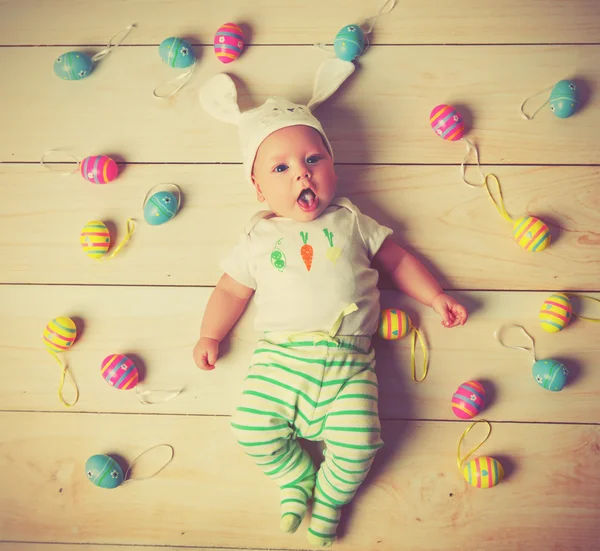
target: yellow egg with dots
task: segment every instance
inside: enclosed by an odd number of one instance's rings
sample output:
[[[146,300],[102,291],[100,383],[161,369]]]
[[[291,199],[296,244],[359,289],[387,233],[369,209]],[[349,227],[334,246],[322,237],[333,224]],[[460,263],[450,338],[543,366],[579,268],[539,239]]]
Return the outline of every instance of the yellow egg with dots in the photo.
[[[82,230],[80,236],[80,242],[83,249],[90,258],[97,259],[101,258],[106,253],[110,246],[110,235],[107,226],[101,221],[94,220],[87,223]]]
[[[539,316],[541,327],[547,332],[552,333],[560,331],[568,325],[572,318],[572,306],[569,298],[564,293],[556,293],[547,298],[542,305]]]
[[[56,353],[65,351],[72,346],[77,336],[76,325],[72,319],[64,316],[60,316],[50,321],[45,328],[43,332],[42,339],[49,350]]]
[[[551,234],[549,228],[544,222],[537,218],[532,216],[526,216],[515,220],[513,227],[513,237],[518,244],[526,250],[533,252],[540,252],[550,245],[551,239]]]

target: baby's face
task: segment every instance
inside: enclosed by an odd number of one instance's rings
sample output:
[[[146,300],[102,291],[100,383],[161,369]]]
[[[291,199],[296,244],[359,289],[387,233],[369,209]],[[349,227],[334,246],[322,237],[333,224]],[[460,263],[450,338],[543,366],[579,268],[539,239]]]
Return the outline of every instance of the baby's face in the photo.
[[[337,180],[332,159],[318,131],[305,125],[297,125],[278,130],[267,137],[259,147],[254,164],[252,177],[259,201],[266,201],[272,211],[278,215],[300,221],[310,221],[316,219],[330,204],[335,194]]]

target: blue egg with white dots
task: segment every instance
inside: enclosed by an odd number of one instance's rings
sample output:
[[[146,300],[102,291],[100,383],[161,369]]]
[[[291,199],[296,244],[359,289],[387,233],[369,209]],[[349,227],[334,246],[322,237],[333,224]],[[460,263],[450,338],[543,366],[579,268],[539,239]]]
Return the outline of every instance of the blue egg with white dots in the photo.
[[[574,82],[567,80],[562,80],[555,85],[550,94],[550,109],[558,118],[566,118],[572,115],[577,109],[579,102],[576,84]]]
[[[160,225],[172,219],[177,213],[179,206],[179,202],[177,198],[173,193],[166,191],[159,191],[150,196],[144,207],[144,219],[151,225]]]
[[[85,78],[91,73],[93,65],[92,59],[85,53],[77,51],[71,51],[63,54],[56,59],[54,63],[54,71],[57,76],[65,80],[79,80]]]
[[[191,46],[186,40],[175,37],[171,37],[162,41],[159,47],[159,55],[164,62],[171,67],[180,69],[190,67],[195,61],[195,56]]]
[[[543,388],[554,392],[562,390],[567,382],[568,370],[561,362],[550,359],[538,360],[533,364],[532,371],[534,378],[539,385]]]
[[[344,61],[352,61],[356,58],[363,52],[365,42],[364,33],[358,24],[344,26],[337,34],[334,40],[334,49],[336,56]]]
[[[86,476],[92,483],[99,487],[109,489],[113,489],[119,486],[123,481],[124,477],[122,468],[112,457],[103,454],[99,454],[90,457],[87,461],[85,467]]]

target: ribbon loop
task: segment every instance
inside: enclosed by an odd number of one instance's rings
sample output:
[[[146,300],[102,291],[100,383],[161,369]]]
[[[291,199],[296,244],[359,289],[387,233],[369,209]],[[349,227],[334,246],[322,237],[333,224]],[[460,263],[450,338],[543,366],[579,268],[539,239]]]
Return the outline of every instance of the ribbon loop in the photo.
[[[392,11],[396,4],[396,0],[384,0],[384,1],[379,10],[375,15],[367,19],[361,26],[361,28],[365,34],[370,34],[373,30],[376,23],[379,17],[383,15],[386,15]]]
[[[569,297],[573,297],[593,301],[600,303],[600,300],[594,297],[572,293],[566,292],[562,294],[564,294]],[[573,315],[577,317],[582,320],[591,322],[600,323],[600,319],[596,318],[582,316],[573,311]]]
[[[516,324],[512,324],[505,327],[504,326],[494,332],[494,336],[500,345],[506,348],[525,351],[531,354],[533,358],[534,362],[537,361],[535,351],[535,343],[533,337],[521,326]],[[506,328],[516,328],[520,329],[531,342],[531,348],[527,347],[519,346],[509,346],[502,342],[501,337],[501,332]]]
[[[418,383],[422,382],[426,378],[428,371],[428,352],[423,338],[421,334],[417,329],[413,327],[412,331],[411,356],[411,361],[412,377],[413,381]],[[422,374],[421,378],[417,379],[416,374],[416,366],[415,355],[416,341],[418,337],[423,355],[423,367]]]
[[[135,220],[131,218],[127,219],[126,228],[127,232],[123,240],[118,245],[109,255],[98,258],[102,261],[108,260],[116,256],[129,240],[134,232],[135,226]]]
[[[522,117],[527,120],[532,120],[543,107],[548,104],[550,100],[548,99],[530,115],[526,114],[524,111],[525,104],[529,101],[545,92],[554,88],[551,86],[539,92],[538,92],[527,98],[523,101],[520,107],[520,112]]]
[[[47,350],[50,355],[53,356],[61,368],[61,380],[59,384],[58,392],[58,396],[61,403],[66,407],[73,407],[77,403],[79,396],[79,391],[77,386],[74,380],[71,375],[68,371],[66,366],[62,363],[61,359],[51,350]],[[75,391],[75,396],[74,400],[71,404],[65,400],[63,396],[63,390],[65,379],[66,376]]]
[[[134,459],[129,466],[125,474],[124,479],[122,486],[129,482],[136,481],[141,481],[148,480],[159,474],[172,461],[174,457],[174,449],[171,445],[167,444],[160,444],[150,448],[143,452]],[[146,454],[155,449],[159,448],[164,447],[169,448],[170,452],[170,456],[168,460],[157,471],[150,475],[145,477],[135,478],[127,478],[132,468],[137,461]]]
[[[132,23],[125,28],[119,31],[112,36],[109,40],[106,48],[97,53],[91,58],[94,63],[104,58],[109,55],[113,49],[117,49],[133,29],[137,27],[137,23]],[[124,33],[122,37],[114,44],[112,44],[113,40],[121,33]]]
[[[166,402],[176,397],[184,391],[185,387],[179,389],[169,390],[140,390],[138,385],[136,388],[136,394],[141,404],[148,405],[153,405]],[[151,397],[158,394],[163,394],[165,397],[158,399],[152,399]]]
[[[513,223],[514,219],[509,215],[505,207],[502,191],[499,180],[495,175],[490,173],[485,176],[484,183],[488,194],[491,200],[492,200],[498,211],[507,221]],[[488,182],[489,176],[495,179],[497,185],[499,197],[498,203],[494,198],[491,192]]]
[[[491,433],[491,426],[489,422],[485,419],[481,419],[474,422],[463,432],[461,436],[458,444],[457,459],[458,468],[461,469],[464,463],[474,453],[486,442],[489,437]],[[462,442],[466,436],[475,425],[481,422],[486,423],[488,430],[487,434],[483,440],[476,446],[469,451],[465,456],[461,458],[460,451]]]
[[[69,150],[61,148],[56,148],[45,151],[40,160],[41,165],[50,170],[55,172],[59,172],[61,175],[68,176],[78,171],[79,167],[80,160],[72,153]],[[57,153],[58,152],[62,152],[75,161],[76,165],[74,169],[66,172],[62,170],[58,169],[58,170],[53,167],[53,164],[47,164],[45,160],[47,156],[53,153]],[[60,164],[71,164],[69,160],[69,162],[63,162]]]
[[[485,185],[485,180],[486,176],[483,171],[480,164],[478,151],[475,145],[469,140],[465,138],[467,152],[461,164],[461,176],[464,183],[472,187],[481,187]],[[477,166],[482,180],[480,184],[469,183],[466,178],[466,169],[465,165],[471,153],[474,153]]]
[[[196,63],[194,62],[189,68],[188,70],[167,82],[156,87],[153,92],[153,96],[158,99],[169,99],[178,93],[182,88],[188,84],[195,69]],[[176,88],[168,93],[159,91],[160,90],[170,88],[179,82],[180,80],[181,82]]]

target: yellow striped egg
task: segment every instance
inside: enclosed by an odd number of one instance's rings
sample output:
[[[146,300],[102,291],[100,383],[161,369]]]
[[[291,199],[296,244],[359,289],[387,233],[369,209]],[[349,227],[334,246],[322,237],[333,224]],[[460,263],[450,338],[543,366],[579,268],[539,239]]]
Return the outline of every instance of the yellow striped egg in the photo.
[[[72,319],[64,316],[60,316],[50,321],[44,329],[42,337],[44,343],[48,349],[55,353],[64,351],[71,347],[77,337],[76,326]]]
[[[514,222],[513,231],[513,237],[518,244],[523,248],[532,252],[538,252],[543,250],[551,243],[551,235],[548,227],[544,222],[537,218],[531,216],[527,216],[518,219]]]
[[[408,334],[412,328],[412,324],[408,315],[403,311],[396,309],[385,309],[381,311],[379,329],[378,333],[380,337],[386,340],[394,340],[402,338]]]
[[[546,331],[552,333],[560,331],[568,325],[572,317],[572,306],[568,297],[562,293],[558,293],[552,295],[545,300],[541,307],[539,317],[542,328]]]
[[[83,249],[90,258],[98,259],[106,253],[110,245],[110,235],[107,227],[102,221],[89,221],[84,227],[80,235],[80,242]]]
[[[502,465],[495,459],[488,456],[478,457],[468,462],[463,469],[463,475],[466,481],[473,487],[485,489],[493,487],[500,483],[504,476],[504,471]]]

